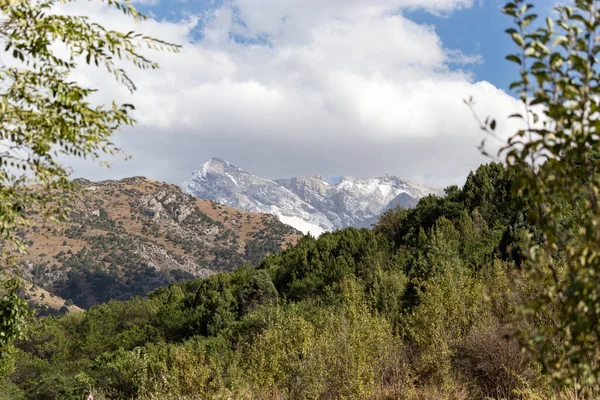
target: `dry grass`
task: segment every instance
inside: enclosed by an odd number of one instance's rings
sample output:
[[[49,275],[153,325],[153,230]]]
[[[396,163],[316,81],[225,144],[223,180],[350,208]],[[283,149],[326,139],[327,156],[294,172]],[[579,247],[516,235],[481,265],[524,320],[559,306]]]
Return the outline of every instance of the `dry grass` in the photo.
[[[29,301],[31,304],[37,307],[43,307],[45,306],[52,310],[57,311],[64,306],[68,307],[69,312],[81,312],[84,310],[74,305],[66,306],[65,300],[57,296],[55,296],[48,291],[28,283],[24,283],[23,287],[31,298]],[[33,287],[33,291],[31,290]]]

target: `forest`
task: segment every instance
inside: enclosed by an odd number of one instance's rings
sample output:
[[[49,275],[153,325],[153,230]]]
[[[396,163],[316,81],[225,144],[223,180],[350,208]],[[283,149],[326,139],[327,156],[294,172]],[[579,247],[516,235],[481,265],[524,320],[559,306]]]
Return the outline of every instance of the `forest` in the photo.
[[[17,341],[14,351],[14,372],[3,381],[1,399],[80,399],[91,391],[97,399],[178,399],[247,398],[332,399],[347,398],[406,399],[567,398],[568,392],[556,392],[532,352],[527,350],[515,333],[531,330],[544,315],[519,313],[519,304],[536,298],[537,288],[523,272],[517,232],[528,225],[524,220],[532,199],[512,195],[513,175],[502,164],[490,163],[470,174],[463,187],[447,187],[445,197],[424,197],[415,208],[390,210],[371,230],[349,228],[313,238],[307,235],[294,247],[265,259],[259,266],[246,265],[234,271],[172,285],[126,302],[111,301],[84,312],[31,320],[25,338]],[[564,217],[565,235],[559,240],[570,241],[569,217]],[[577,205],[564,204],[565,216],[569,208]]]

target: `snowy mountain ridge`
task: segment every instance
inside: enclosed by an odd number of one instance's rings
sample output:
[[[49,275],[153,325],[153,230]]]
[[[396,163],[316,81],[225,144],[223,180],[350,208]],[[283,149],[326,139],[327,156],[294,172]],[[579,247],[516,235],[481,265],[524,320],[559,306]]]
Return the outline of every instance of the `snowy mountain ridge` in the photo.
[[[419,199],[430,194],[443,195],[442,189],[410,181],[391,175],[362,179],[351,177],[343,177],[337,184],[331,184],[319,176],[313,176],[271,180],[256,176],[224,160],[217,158],[211,158],[194,171],[190,179],[180,184],[184,192],[199,198],[216,201],[225,205],[247,211],[275,214],[281,221],[303,232],[317,236],[324,232],[347,227],[370,227],[382,213],[397,206],[408,207],[414,206]]]

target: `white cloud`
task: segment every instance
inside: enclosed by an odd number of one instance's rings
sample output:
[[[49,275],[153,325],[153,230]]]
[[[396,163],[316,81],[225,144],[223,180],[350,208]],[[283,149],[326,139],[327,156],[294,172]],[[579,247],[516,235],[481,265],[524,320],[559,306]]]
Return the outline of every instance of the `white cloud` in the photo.
[[[88,68],[79,70],[80,77],[100,88],[99,100],[107,101],[115,97],[136,104],[137,127],[119,134],[116,141],[134,158],[124,163],[117,161],[112,170],[100,169],[78,161],[74,162],[75,175],[97,179],[138,175],[175,182],[185,179],[197,165],[212,156],[222,157],[250,171],[268,177],[316,174],[327,176],[351,175],[364,176],[388,173],[439,184],[459,182],[483,160],[476,148],[483,136],[463,99],[473,94],[483,117],[491,113],[498,118],[501,135],[515,130],[503,118],[517,110],[517,101],[487,82],[477,82],[467,73],[449,66],[478,61],[476,55],[466,55],[443,46],[433,27],[416,24],[402,15],[403,10],[417,7],[444,14],[474,4],[469,0],[235,0],[214,11],[205,22],[202,41],[192,41],[190,33],[198,21],[192,20],[177,23],[151,20],[138,27],[116,13],[107,11],[101,2],[83,2],[61,7],[86,13],[103,24],[123,30],[135,29],[185,46],[180,54],[150,53],[163,67],[158,71],[130,71],[139,89],[132,98],[105,74]],[[268,38],[263,44],[240,44],[231,39],[231,32],[253,38]]]

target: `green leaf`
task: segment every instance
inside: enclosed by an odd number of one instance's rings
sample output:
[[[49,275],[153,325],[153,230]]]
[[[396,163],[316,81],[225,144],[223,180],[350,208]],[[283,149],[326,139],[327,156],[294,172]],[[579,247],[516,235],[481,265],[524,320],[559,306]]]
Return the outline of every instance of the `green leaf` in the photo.
[[[557,36],[554,41],[553,44],[554,46],[561,45],[568,43],[568,38],[564,36]]]
[[[514,55],[510,55],[506,56],[506,59],[513,62],[518,64],[520,65],[522,64],[521,60],[519,56],[512,54]]]
[[[523,83],[519,81],[520,82],[514,82],[509,85],[509,88],[510,90],[523,86]]]

